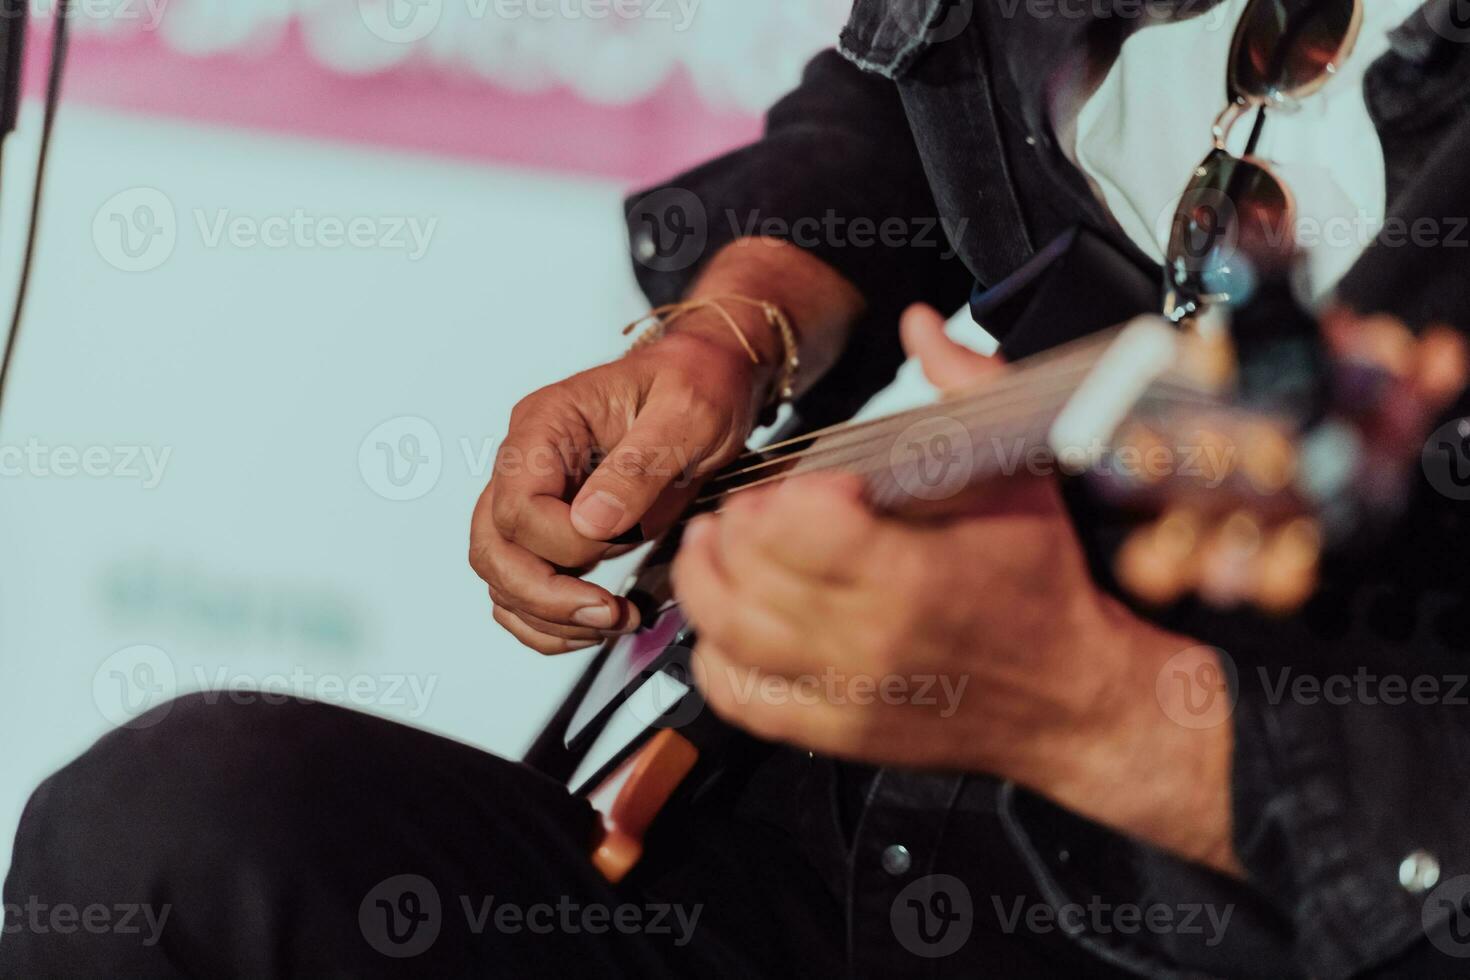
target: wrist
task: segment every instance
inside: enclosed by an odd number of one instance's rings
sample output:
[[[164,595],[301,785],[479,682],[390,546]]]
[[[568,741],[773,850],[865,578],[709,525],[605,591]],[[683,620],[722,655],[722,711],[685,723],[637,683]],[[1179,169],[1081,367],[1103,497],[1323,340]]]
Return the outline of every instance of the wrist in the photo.
[[[1196,707],[1182,713],[1173,701],[1173,676],[1183,669],[1193,678],[1198,670],[1224,676],[1211,648],[1143,621],[1109,597],[1098,596],[1098,615],[1089,633],[1098,640],[1092,662],[1113,676],[1099,699],[1095,725],[1075,726],[1071,738],[1057,739],[1031,786],[1060,804],[1105,826],[1222,873],[1240,875],[1232,838],[1231,788],[1234,736],[1228,709],[1199,714]]]
[[[786,364],[791,352],[787,339],[763,309],[753,301],[713,298],[708,306],[695,305],[686,310],[679,310],[654,326],[659,332],[634,346],[691,354],[703,362],[717,363],[736,373],[744,380],[758,411],[770,403],[790,379]],[[693,305],[702,302],[698,296],[687,301]]]
[[[700,385],[709,395],[731,400],[753,421],[765,404],[774,384],[774,366],[763,362],[757,365],[733,337],[721,338],[716,334],[697,329],[685,330],[682,320],[677,327],[648,345],[629,352],[628,357],[648,357],[675,364],[698,377]]]

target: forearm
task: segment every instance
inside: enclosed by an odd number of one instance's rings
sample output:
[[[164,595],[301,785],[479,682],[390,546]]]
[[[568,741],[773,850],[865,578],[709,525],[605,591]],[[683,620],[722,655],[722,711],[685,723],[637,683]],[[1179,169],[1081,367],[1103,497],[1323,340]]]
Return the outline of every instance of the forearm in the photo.
[[[1230,718],[1231,693],[1226,686],[1225,672],[1213,648],[1141,620],[1112,599],[1099,596],[1097,602],[1081,603],[1086,609],[1071,642],[1096,644],[1090,662],[1120,665],[1096,698],[1094,730],[1075,725],[1030,740],[1018,751],[1013,775],[1019,782],[1077,814],[1147,844],[1235,878],[1242,874],[1232,841],[1231,774],[1234,739]]]

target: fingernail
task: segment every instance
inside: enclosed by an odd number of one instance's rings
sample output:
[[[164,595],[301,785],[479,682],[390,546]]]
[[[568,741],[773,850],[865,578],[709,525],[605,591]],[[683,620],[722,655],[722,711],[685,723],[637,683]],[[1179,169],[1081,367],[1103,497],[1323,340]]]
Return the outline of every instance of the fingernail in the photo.
[[[599,605],[583,607],[575,611],[572,616],[572,622],[577,625],[597,629],[611,629],[615,623],[615,616],[612,610],[605,605]]]
[[[607,491],[598,491],[578,502],[575,508],[575,514],[584,524],[602,534],[610,532],[621,520],[626,509],[621,500]]]

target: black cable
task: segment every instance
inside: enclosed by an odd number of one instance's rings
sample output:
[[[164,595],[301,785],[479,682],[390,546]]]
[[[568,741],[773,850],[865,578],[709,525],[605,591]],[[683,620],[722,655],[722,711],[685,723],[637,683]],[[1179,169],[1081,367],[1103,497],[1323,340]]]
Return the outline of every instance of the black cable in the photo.
[[[3,410],[10,368],[16,350],[38,234],[38,217],[43,198],[44,183],[53,127],[59,104],[69,39],[69,20],[71,0],[61,0],[58,6],[51,50],[44,118],[28,223],[27,237],[7,343],[0,361],[0,414]]]

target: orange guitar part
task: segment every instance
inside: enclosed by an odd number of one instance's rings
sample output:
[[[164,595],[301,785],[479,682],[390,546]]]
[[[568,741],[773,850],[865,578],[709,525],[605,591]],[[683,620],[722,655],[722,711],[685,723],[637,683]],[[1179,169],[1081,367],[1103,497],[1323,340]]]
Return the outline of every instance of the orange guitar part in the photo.
[[[687,739],[673,729],[664,729],[614,771],[589,797],[592,806],[602,814],[603,834],[593,854],[593,864],[611,884],[619,883],[642,857],[644,836],[654,819],[698,761],[699,750]]]

